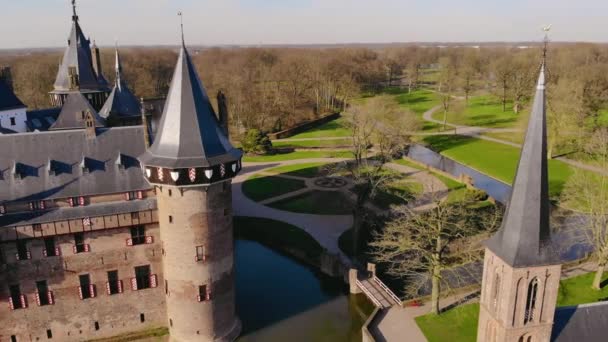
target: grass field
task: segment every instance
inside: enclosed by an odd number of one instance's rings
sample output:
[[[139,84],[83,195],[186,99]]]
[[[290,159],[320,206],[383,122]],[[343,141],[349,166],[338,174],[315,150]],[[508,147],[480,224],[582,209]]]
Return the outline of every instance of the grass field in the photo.
[[[287,165],[267,170],[266,172],[274,174],[284,174],[308,178],[311,178],[319,176],[322,170],[322,166],[327,164],[325,163],[301,163],[299,164]]]
[[[309,138],[332,137],[347,137],[351,134],[350,129],[346,128],[344,118],[338,118],[338,119],[328,122],[320,126],[299,134],[289,137],[293,139],[304,138]]]
[[[448,189],[448,203],[452,202],[456,202],[464,198],[466,192],[466,188],[465,184],[459,182],[452,179],[448,177],[435,172],[429,171],[432,175],[438,178],[441,182],[445,184]],[[424,170],[424,168],[415,163],[411,162],[406,159],[400,159],[393,162],[395,163],[411,167],[420,170]]]
[[[277,140],[273,141],[273,147],[282,148],[304,148],[325,147],[329,148],[333,147],[335,148],[342,147],[346,148],[351,146],[353,144],[349,138],[343,138],[345,139],[340,139],[324,140],[320,139],[301,141],[285,141]]]
[[[396,101],[402,106],[414,112],[422,127],[421,128],[423,131],[436,130],[440,129],[440,125],[433,123],[424,121],[422,116],[425,112],[438,105],[439,105],[439,98],[437,94],[427,89],[420,89],[407,94],[407,90],[402,90],[404,92],[395,96]]]
[[[328,191],[311,191],[298,196],[297,196],[270,204],[271,207],[282,210],[299,213],[304,213],[324,215],[342,215],[351,214],[352,212],[350,201],[345,195],[340,192]]]
[[[313,258],[318,258],[323,250],[322,246],[310,235],[299,228],[283,222],[263,218],[241,217],[234,217],[234,225],[235,237],[257,241],[269,246],[280,250],[291,249],[295,249]]]
[[[502,144],[464,136],[446,135],[439,136],[430,136],[423,138],[424,142],[430,146],[430,148],[446,156],[473,168],[479,171],[509,184],[513,182],[520,154],[520,150],[514,147]],[[571,167],[564,163],[557,160],[549,160],[549,179],[550,195],[554,198],[559,196],[568,178],[572,175],[573,171]]]
[[[522,132],[497,133],[493,132],[489,133],[483,133],[483,135],[489,137],[514,143],[519,144],[523,144],[524,138],[524,134],[525,134],[522,130]]]
[[[301,159],[318,158],[352,158],[352,153],[345,151],[294,151],[296,152],[283,153],[279,153],[271,155],[264,155],[260,156],[250,155],[246,155],[243,159],[244,162],[268,162],[281,161]]]
[[[242,186],[243,192],[247,197],[255,201],[260,201],[305,188],[306,188],[305,182],[301,180],[291,179],[273,176],[259,175],[254,175],[245,181]]]
[[[502,104],[499,98],[491,95],[483,95],[469,98],[469,104],[465,107],[463,100],[458,100],[458,104],[453,105],[456,107],[462,106],[464,107],[453,112],[448,112],[447,119],[448,123],[471,126],[478,126],[496,128],[511,128],[520,126],[519,121],[526,119],[529,113],[525,107],[519,114],[514,113],[512,109],[512,103],[507,103],[507,110],[503,112]],[[438,111],[433,116],[434,119],[443,121],[443,111]]]

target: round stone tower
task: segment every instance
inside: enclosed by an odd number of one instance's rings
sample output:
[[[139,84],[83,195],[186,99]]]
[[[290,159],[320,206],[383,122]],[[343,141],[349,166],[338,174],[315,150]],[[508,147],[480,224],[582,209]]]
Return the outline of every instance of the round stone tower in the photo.
[[[234,260],[231,180],[240,171],[242,153],[231,145],[221,126],[184,45],[182,46],[165,107],[154,142],[140,159],[146,178],[156,189],[162,249],[164,282],[167,310],[167,323],[172,341],[233,341],[240,334],[241,324],[235,313]]]

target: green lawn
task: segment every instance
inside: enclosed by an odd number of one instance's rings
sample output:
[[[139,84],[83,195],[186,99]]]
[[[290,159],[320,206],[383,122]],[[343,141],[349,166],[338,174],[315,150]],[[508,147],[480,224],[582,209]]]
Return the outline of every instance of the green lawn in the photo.
[[[264,155],[260,156],[250,155],[246,155],[243,159],[244,162],[268,162],[281,161],[301,159],[316,158],[352,158],[352,153],[345,151],[294,151],[296,152],[283,153],[279,153],[271,155]]]
[[[345,138],[343,139],[321,140],[292,141],[285,141],[277,140],[273,141],[273,147],[280,148],[303,148],[326,147],[332,147],[336,148],[341,147],[349,147],[353,144],[349,138]]]
[[[423,185],[416,182],[409,181],[405,180],[396,180],[387,185],[387,189],[377,192],[371,202],[382,209],[389,209],[391,205],[405,204],[423,192]]]
[[[263,218],[241,217],[234,217],[234,227],[235,237],[257,241],[273,248],[277,248],[280,250],[294,249],[312,258],[318,258],[323,250],[322,246],[310,235],[299,228],[283,222]]]
[[[464,107],[453,112],[448,112],[447,119],[448,123],[471,126],[477,126],[497,128],[510,128],[519,126],[519,120],[527,119],[528,110],[524,108],[519,114],[514,113],[512,109],[512,103],[507,103],[507,110],[503,112],[502,104],[499,98],[489,95],[483,95],[469,98],[469,103],[465,108],[464,101],[460,100],[458,104]],[[433,116],[434,119],[443,121],[443,111],[439,110]]]
[[[297,164],[287,165],[267,170],[266,172],[276,174],[284,174],[308,178],[319,177],[322,170],[322,166],[327,165],[326,163],[303,163]]]
[[[299,134],[289,137],[293,139],[302,138],[308,138],[331,137],[348,137],[351,133],[349,129],[345,127],[345,122],[344,118],[338,118],[338,119],[328,122],[320,126]]]
[[[600,113],[599,120],[598,120],[600,125],[604,127],[608,127],[608,109],[603,109],[605,110],[601,110]]]
[[[311,191],[300,195],[270,204],[271,207],[282,210],[299,213],[306,213],[324,215],[343,215],[352,213],[352,209],[350,201],[345,195],[340,192],[330,191]]]
[[[431,149],[439,152],[444,155],[473,168],[483,173],[498,179],[508,184],[511,184],[515,175],[520,153],[520,149],[510,146],[493,142],[464,136],[450,135],[443,135],[439,136],[428,136],[423,139],[425,143],[429,145]],[[557,198],[563,189],[565,183],[573,172],[572,168],[563,162],[556,160],[549,160],[549,177],[550,197]]]
[[[514,143],[519,144],[523,144],[524,138],[524,131],[520,132],[498,133],[485,133],[482,135],[489,137]]]
[[[472,342],[476,341],[477,333],[477,324],[479,313],[479,304],[470,304],[460,306],[438,315],[431,314],[420,316],[415,318],[416,322],[429,342],[443,342],[447,341],[454,342]]]
[[[434,130],[439,130],[440,125],[433,123],[424,121],[421,116],[427,111],[436,106],[440,103],[438,95],[430,90],[424,89],[419,89],[407,94],[407,90],[403,90],[404,93],[400,94],[395,97],[396,101],[402,106],[414,112],[421,123],[423,131]]]
[[[477,324],[479,312],[479,303],[474,303],[460,306],[438,315],[429,314],[417,317],[416,322],[429,342],[441,341],[460,342],[472,342],[476,340]],[[608,285],[599,291],[590,289],[594,273],[589,273],[583,275],[567,279],[561,281],[558,295],[557,306],[570,306],[598,302],[608,298]],[[604,281],[608,280],[608,274],[605,274]]]
[[[243,184],[243,192],[246,196],[255,201],[260,201],[298,190],[306,188],[305,182],[302,180],[291,179],[273,176],[255,175],[247,179]]]
[[[465,195],[467,190],[465,185],[448,177],[438,173],[432,171],[428,171],[432,174],[445,184],[448,189],[448,197],[447,201],[450,203],[460,201]],[[394,160],[395,163],[411,167],[420,170],[426,170],[417,164],[405,159]]]

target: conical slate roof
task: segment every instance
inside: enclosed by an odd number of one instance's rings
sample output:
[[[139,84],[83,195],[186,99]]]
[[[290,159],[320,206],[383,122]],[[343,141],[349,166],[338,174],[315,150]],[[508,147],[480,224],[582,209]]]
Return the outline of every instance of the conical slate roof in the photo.
[[[221,128],[208,96],[201,82],[185,46],[182,45],[164,110],[154,142],[147,152],[139,158],[144,165],[168,168],[179,168],[206,167],[239,160],[243,153],[233,147]]]
[[[95,120],[95,127],[105,127],[105,120],[101,117],[98,114],[81,92],[73,92],[68,95],[67,99],[60,112],[54,124],[48,129],[51,130],[76,129],[85,128],[85,123],[86,113],[90,112]]]
[[[100,116],[106,119],[113,117],[121,118],[122,117],[132,117],[141,115],[141,108],[138,100],[129,88],[126,82],[122,77],[122,67],[118,50],[116,48],[115,57],[115,61],[116,75],[115,84],[110,94],[103,107],[99,112]]]
[[[512,189],[511,197],[499,232],[488,241],[487,247],[507,263],[515,267],[524,267],[550,264],[556,262],[556,254],[551,245],[549,216],[550,210],[548,187],[547,134],[546,120],[545,79],[545,67],[543,63],[539,76],[536,93],[525,139]]]
[[[91,51],[90,46],[90,42],[83,33],[78,21],[78,17],[74,7],[74,14],[72,17],[72,26],[68,41],[68,46],[65,51],[62,62],[59,68],[54,86],[54,91],[66,91],[70,90],[70,84],[69,67],[75,67],[79,80],[79,89],[84,90],[95,90],[108,91],[107,81],[98,79],[93,68]]]

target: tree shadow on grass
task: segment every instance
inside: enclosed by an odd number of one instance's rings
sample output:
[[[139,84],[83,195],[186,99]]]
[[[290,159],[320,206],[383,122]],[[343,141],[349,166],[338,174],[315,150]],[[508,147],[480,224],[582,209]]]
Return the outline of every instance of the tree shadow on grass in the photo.
[[[469,144],[475,141],[475,138],[470,137],[466,136],[456,135],[436,135],[425,137],[423,140],[428,146],[432,151],[440,152],[460,146]]]

